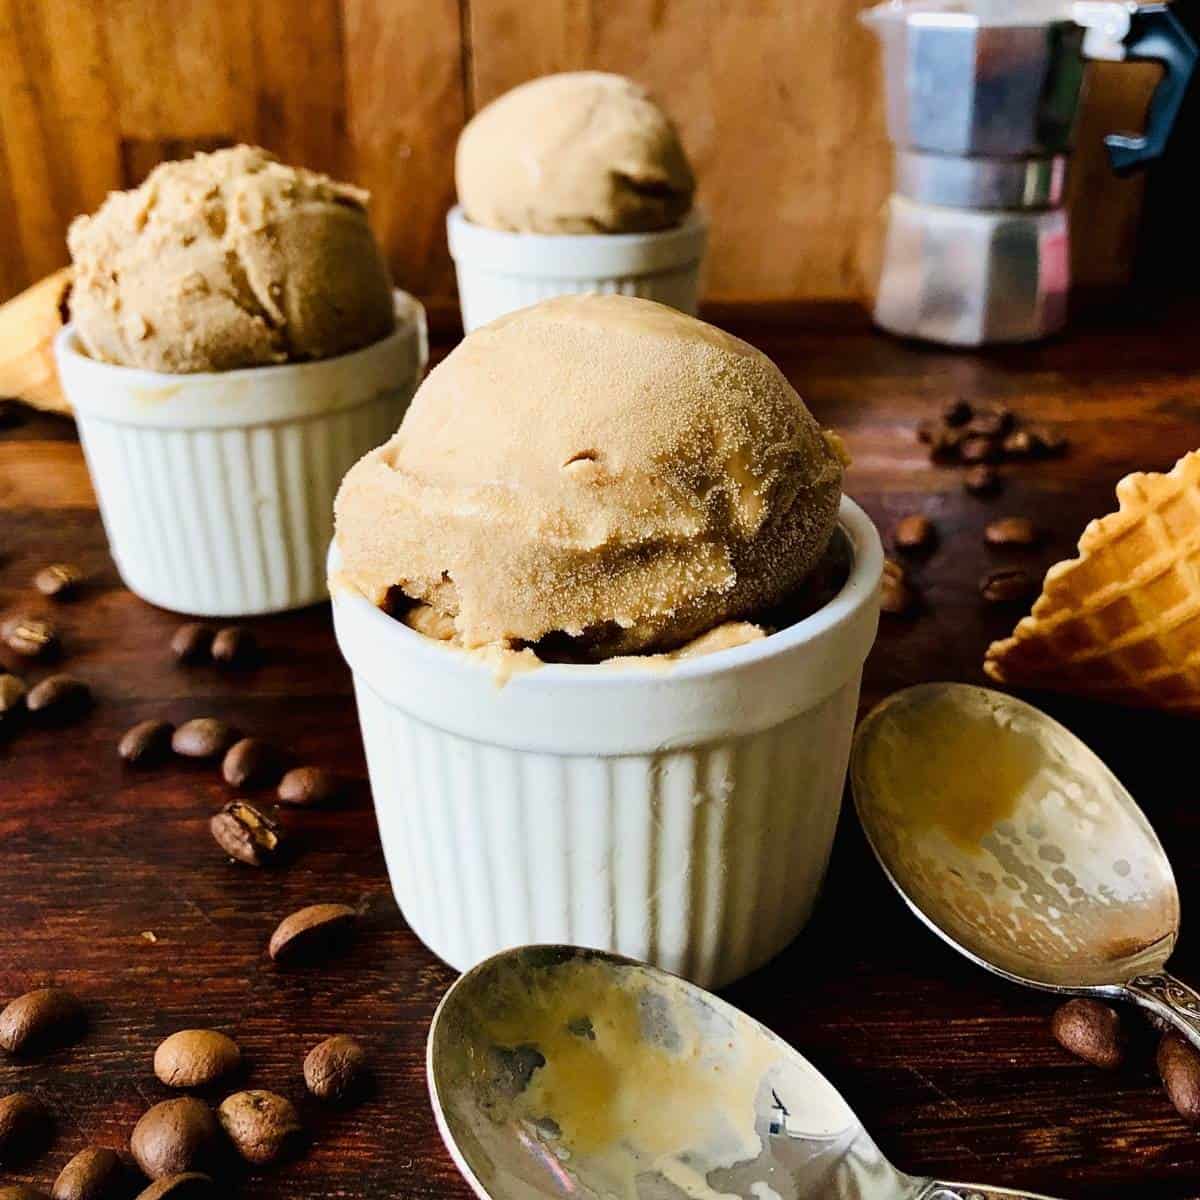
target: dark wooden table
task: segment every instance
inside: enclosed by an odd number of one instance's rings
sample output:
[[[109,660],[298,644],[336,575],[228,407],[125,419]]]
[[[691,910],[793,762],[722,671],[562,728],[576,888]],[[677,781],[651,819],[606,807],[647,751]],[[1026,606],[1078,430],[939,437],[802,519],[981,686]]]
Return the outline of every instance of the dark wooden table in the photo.
[[[0,1061],[0,1093],[31,1088],[59,1114],[55,1147],[27,1173],[6,1177],[48,1184],[69,1156],[89,1142],[122,1147],[142,1110],[167,1094],[151,1074],[151,1053],[161,1037],[183,1026],[212,1025],[233,1032],[248,1055],[253,1082],[300,1099],[314,1142],[302,1161],[243,1181],[245,1197],[467,1197],[435,1131],[423,1083],[426,1023],[452,976],[409,932],[389,890],[365,779],[349,677],[336,651],[326,607],[252,622],[266,650],[263,665],[242,675],[174,664],[166,643],[179,620],[124,591],[111,564],[71,424],[35,415],[0,434],[0,611],[52,611],[63,632],[66,667],[92,683],[99,701],[89,718],[67,731],[28,728],[0,746],[0,998],[54,980],[86,996],[93,1023],[84,1043],[29,1064]],[[1182,311],[1161,322],[1093,322],[1049,345],[971,355],[903,345],[856,324],[805,326],[806,314],[783,310],[722,318],[780,362],[822,420],[844,431],[856,459],[847,486],[884,529],[911,510],[930,514],[941,531],[941,548],[913,571],[925,601],[915,620],[887,618],[867,669],[864,706],[900,686],[927,679],[981,680],[980,659],[989,638],[1008,631],[1019,612],[984,608],[976,595],[979,575],[992,564],[1024,561],[1039,569],[1068,553],[1087,519],[1110,509],[1114,482],[1131,468],[1162,469],[1200,442],[1200,311]],[[1150,1045],[1112,1076],[1074,1061],[1049,1038],[1051,999],[996,980],[958,958],[915,921],[884,882],[848,809],[838,835],[829,884],[810,929],[774,963],[728,990],[728,997],[793,1042],[836,1082],[892,1159],[907,1169],[1041,1190],[1062,1197],[1183,1198],[1200,1194],[1200,1138],[1177,1118],[1155,1082]],[[175,720],[214,713],[359,781],[344,809],[290,815],[303,851],[289,869],[263,873],[228,863],[208,837],[207,818],[229,795],[213,769],[177,763],[138,773],[121,768],[114,747],[123,729],[151,715]],[[1143,803],[1174,859],[1186,912],[1200,923],[1200,808],[1193,793],[1195,724],[1046,697],[1045,704],[1104,755]],[[913,435],[916,423],[952,396],[1003,403],[1064,428],[1073,445],[1063,460],[1011,468],[1004,493],[985,502],[964,493],[956,470],[932,466]],[[264,951],[275,921],[303,903],[342,900],[365,908],[364,931],[350,955],[323,970],[277,973]],[[302,1099],[301,1060],[311,1044],[339,1030],[360,1037],[377,1057],[378,1097],[350,1113],[329,1113]],[[1025,556],[985,550],[980,531],[993,515],[1032,514],[1049,540]],[[28,581],[50,560],[75,560],[92,575],[85,593],[68,605],[41,599]],[[1200,980],[1200,941],[1186,935],[1176,962],[1184,977]]]

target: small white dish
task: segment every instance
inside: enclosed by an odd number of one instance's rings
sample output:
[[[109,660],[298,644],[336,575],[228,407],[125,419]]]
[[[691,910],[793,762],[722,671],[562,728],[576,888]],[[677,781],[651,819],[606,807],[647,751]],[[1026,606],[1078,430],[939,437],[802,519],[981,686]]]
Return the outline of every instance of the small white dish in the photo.
[[[467,333],[505,314],[560,294],[615,293],[655,300],[695,316],[698,305],[701,273],[709,228],[703,215],[694,208],[678,226],[657,232],[624,234],[552,235],[495,230],[471,222],[458,205],[447,214],[449,248],[455,262],[463,324]]]
[[[848,580],[837,596],[810,617],[761,640],[709,655],[662,664],[548,665],[515,675],[501,686],[483,658],[422,636],[347,589],[333,588],[333,614],[338,643],[353,675],[376,810],[393,890],[409,925],[435,954],[462,970],[506,948],[529,943],[568,943],[633,956],[710,986],[722,986],[765,963],[788,944],[808,920],[822,883],[839,812],[863,665],[877,632],[883,554],[878,533],[862,509],[844,497],[839,521],[854,556]],[[341,561],[335,544],[330,551],[330,577],[335,578]]]
[[[396,292],[397,328],[388,337],[354,352],[331,359],[210,373],[168,374],[102,363],[85,354],[71,324],[56,337],[55,354],[63,387],[71,401],[113,556],[126,587],[156,606],[195,616],[243,616],[301,608],[327,598],[324,552],[333,531],[333,500],[343,475],[362,455],[394,433],[422,376],[428,355],[424,308],[413,297]]]

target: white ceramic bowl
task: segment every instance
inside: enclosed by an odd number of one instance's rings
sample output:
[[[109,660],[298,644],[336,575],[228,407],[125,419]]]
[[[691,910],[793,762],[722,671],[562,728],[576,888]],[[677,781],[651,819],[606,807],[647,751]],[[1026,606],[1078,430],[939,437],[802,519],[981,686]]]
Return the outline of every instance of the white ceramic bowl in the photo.
[[[667,968],[710,987],[726,984],[771,959],[807,922],[822,882],[839,811],[863,664],[877,632],[882,551],[877,531],[858,505],[843,498],[839,521],[853,549],[853,567],[844,589],[816,614],[761,641],[669,665],[550,665],[518,675],[502,686],[480,659],[417,634],[351,591],[334,588],[334,622],[340,649],[352,669],[374,800],[393,890],[409,925],[434,954],[462,970],[505,948],[528,943],[572,943],[616,952]],[[340,563],[335,545],[330,554],[331,576]]]
[[[362,349],[333,359],[210,373],[167,374],[106,364],[86,356],[71,325],[60,332],[54,346],[60,377],[73,408],[112,553],[126,587],[154,605],[197,616],[241,616],[287,610],[321,601],[328,595],[324,556],[333,528],[332,504],[342,476],[361,456],[394,433],[421,378],[428,355],[424,309],[412,296],[396,292],[397,328],[390,336]]]
[[[455,264],[464,330],[469,332],[504,314],[560,294],[617,293],[659,301],[695,316],[698,304],[701,269],[707,243],[708,223],[695,208],[676,228],[650,233],[582,235],[546,235],[494,230],[472,223],[457,205],[447,217],[449,247]]]

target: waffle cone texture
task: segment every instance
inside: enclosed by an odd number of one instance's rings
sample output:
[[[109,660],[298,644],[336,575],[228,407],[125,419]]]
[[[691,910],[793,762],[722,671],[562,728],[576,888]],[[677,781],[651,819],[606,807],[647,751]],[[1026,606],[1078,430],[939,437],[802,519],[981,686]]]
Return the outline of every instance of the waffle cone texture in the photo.
[[[1183,456],[1169,473],[1134,473],[1121,480],[1116,487],[1118,510],[1088,524],[1078,543],[1078,557],[1055,564],[1047,573],[1040,597],[1009,638],[992,643],[985,656],[984,670],[994,682],[1083,695],[1126,705],[1200,716],[1200,450]]]

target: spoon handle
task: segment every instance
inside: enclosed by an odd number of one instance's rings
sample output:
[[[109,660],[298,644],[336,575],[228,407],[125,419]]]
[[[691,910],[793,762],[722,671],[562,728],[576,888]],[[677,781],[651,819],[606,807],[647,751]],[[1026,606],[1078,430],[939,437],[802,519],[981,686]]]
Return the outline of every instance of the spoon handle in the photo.
[[[935,1182],[917,1196],[917,1200],[1052,1200],[1039,1194],[1000,1188],[995,1188],[972,1184]]]
[[[1124,985],[1126,997],[1139,1007],[1168,1024],[1200,1050],[1200,994],[1184,983],[1166,972],[1137,975]]]

